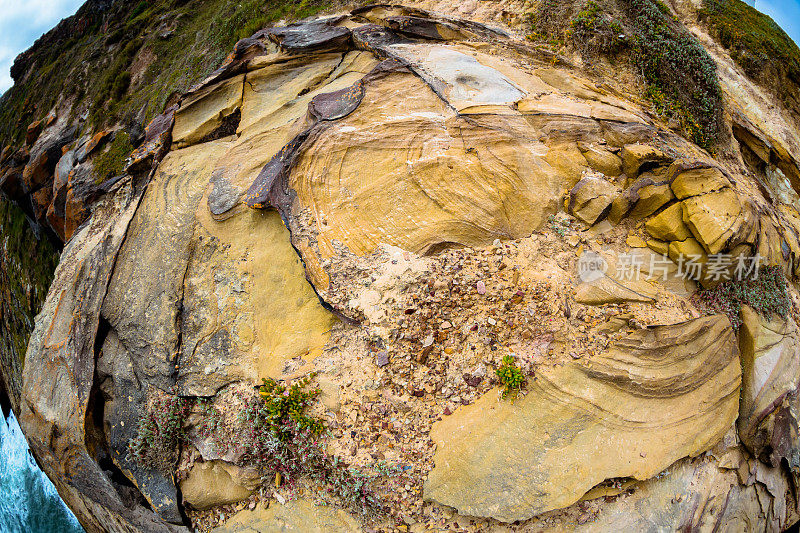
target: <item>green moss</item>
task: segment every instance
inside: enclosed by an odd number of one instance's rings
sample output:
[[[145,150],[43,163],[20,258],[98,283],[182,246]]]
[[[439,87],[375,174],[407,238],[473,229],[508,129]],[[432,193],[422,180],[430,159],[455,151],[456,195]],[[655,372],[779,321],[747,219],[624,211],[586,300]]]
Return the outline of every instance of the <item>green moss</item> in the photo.
[[[133,150],[129,134],[123,131],[119,131],[105,152],[96,157],[94,161],[94,168],[97,182],[99,183],[115,176],[122,174],[126,159]]]

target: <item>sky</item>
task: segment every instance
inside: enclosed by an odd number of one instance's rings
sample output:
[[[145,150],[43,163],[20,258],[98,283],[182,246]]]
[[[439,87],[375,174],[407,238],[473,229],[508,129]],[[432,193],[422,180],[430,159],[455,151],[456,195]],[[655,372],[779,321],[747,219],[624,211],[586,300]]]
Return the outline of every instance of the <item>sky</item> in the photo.
[[[9,70],[16,56],[31,46],[38,37],[53,27],[63,18],[75,13],[84,0],[0,0],[0,95],[14,83],[10,76]],[[800,0],[756,0],[756,8],[771,16],[796,42],[800,43]]]
[[[756,0],[755,5],[757,9],[770,16],[795,42],[800,44],[800,0]]]
[[[0,0],[0,95],[12,85],[13,81],[10,76],[10,68],[16,56],[30,47],[36,39],[53,27],[62,19],[75,13],[85,0]]]

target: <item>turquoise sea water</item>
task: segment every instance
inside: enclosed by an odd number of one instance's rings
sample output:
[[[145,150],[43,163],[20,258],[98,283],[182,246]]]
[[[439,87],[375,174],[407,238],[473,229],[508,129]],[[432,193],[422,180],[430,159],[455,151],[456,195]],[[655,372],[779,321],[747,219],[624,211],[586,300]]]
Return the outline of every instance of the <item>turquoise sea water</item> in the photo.
[[[12,412],[6,420],[0,412],[0,533],[80,533],[84,531],[74,516],[60,498],[51,482],[39,468],[29,452],[27,442]]]

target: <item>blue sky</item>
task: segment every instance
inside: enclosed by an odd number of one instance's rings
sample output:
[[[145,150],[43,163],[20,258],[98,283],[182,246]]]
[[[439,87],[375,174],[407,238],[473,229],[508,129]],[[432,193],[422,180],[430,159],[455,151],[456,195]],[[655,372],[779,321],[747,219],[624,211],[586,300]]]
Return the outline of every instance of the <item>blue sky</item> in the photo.
[[[63,18],[75,13],[84,0],[0,0],[0,94],[12,85],[9,70],[15,57],[30,46],[38,37],[53,27]],[[756,7],[773,18],[796,42],[800,42],[800,0],[756,0]]]
[[[0,94],[12,85],[9,70],[16,56],[30,47],[37,38],[52,28],[63,18],[75,13],[85,0],[0,0]]]
[[[796,43],[800,43],[800,0],[756,0],[756,8],[773,18]]]

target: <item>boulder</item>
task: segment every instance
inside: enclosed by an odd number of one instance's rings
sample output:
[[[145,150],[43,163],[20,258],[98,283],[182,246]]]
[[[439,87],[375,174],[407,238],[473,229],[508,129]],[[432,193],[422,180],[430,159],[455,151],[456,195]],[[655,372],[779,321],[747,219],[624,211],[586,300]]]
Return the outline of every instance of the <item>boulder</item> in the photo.
[[[44,125],[44,118],[39,120],[35,121],[28,125],[26,131],[26,144],[31,145],[36,141],[42,130]]]
[[[672,158],[660,150],[649,145],[635,144],[628,144],[623,147],[620,152],[620,156],[622,160],[622,167],[623,171],[628,177],[635,178],[644,170],[648,170],[658,166],[666,165],[672,162]]]
[[[647,239],[646,243],[649,248],[658,254],[663,256],[667,256],[669,248],[670,242],[661,241],[656,239]]]
[[[253,509],[246,509],[238,512],[222,525],[214,529],[212,533],[274,533],[295,531],[306,533],[361,533],[363,529],[357,520],[346,512],[327,506],[318,506],[305,499],[298,499],[282,504],[274,503],[267,508],[260,504]]]
[[[153,119],[145,129],[145,137],[143,143],[129,156],[124,172],[135,175],[149,170],[165,156],[172,143],[172,129],[174,122],[174,114],[178,107],[177,104],[172,106]]]
[[[653,238],[664,241],[682,241],[690,237],[692,234],[690,230],[684,222],[682,204],[679,202],[672,205],[646,222],[645,227],[647,231]]]
[[[610,177],[618,177],[622,172],[622,162],[619,156],[613,152],[604,148],[592,144],[588,145],[584,145],[581,150],[589,165],[593,169]]]
[[[226,505],[240,501],[250,496],[255,488],[260,484],[260,477],[257,473],[249,476],[239,467],[220,461],[208,461],[194,464],[185,480],[179,484],[184,501],[196,509],[202,510],[221,505]]]
[[[34,217],[40,224],[47,224],[47,212],[53,200],[53,192],[51,188],[47,187],[43,187],[30,195]]]
[[[443,21],[439,21],[417,16],[408,16],[400,15],[385,18],[389,28],[401,34],[406,34],[412,37],[419,37],[432,40],[447,40],[464,39],[475,35],[468,32],[464,31],[452,24]]]
[[[654,183],[645,185],[637,189],[638,196],[638,200],[633,208],[628,215],[633,218],[644,218],[651,215],[676,198],[667,182],[661,183]]]
[[[42,131],[53,123],[56,119],[55,113],[51,112],[44,118],[35,121],[28,125],[26,131],[26,143],[29,147],[33,145],[39,137]]]
[[[613,224],[619,224],[630,212],[634,207],[636,199],[635,194],[631,194],[630,190],[626,189],[618,196],[613,200],[607,214],[607,220]]]
[[[741,371],[734,333],[727,318],[722,314],[669,326],[659,326],[636,331],[584,363],[571,362],[559,367],[538,370],[536,378],[529,381],[527,394],[513,402],[500,400],[497,391],[490,391],[477,401],[435,424],[430,434],[437,446],[433,468],[424,484],[424,498],[458,509],[459,513],[511,522],[572,504],[595,485],[608,478],[631,477],[642,480],[651,478],[682,457],[696,456],[718,443],[737,417]]]
[[[106,129],[98,132],[93,135],[78,147],[74,156],[77,163],[83,163],[89,155],[90,155],[99,147],[103,145],[106,141],[110,140],[115,132],[112,130]]]
[[[269,29],[265,31],[272,40],[279,44],[285,50],[295,53],[329,51],[346,49],[350,40],[350,31],[347,27],[335,26],[324,20],[312,20]]]
[[[744,209],[737,193],[732,189],[727,187],[718,191],[688,198],[680,203],[683,207],[683,219],[693,235],[703,246],[709,254],[715,254],[720,252],[731,244],[736,244],[734,241],[750,217],[749,212]]]
[[[676,241],[670,242],[667,254],[673,261],[681,267],[682,275],[689,279],[700,282],[705,283],[707,276],[707,270],[708,256],[700,243],[695,239],[690,237],[682,241]]]
[[[201,89],[181,104],[180,108],[174,113],[174,125],[172,129],[172,141],[175,148],[183,148],[196,143],[211,133],[223,124],[224,119],[234,114],[241,106],[244,81],[244,75],[239,75],[211,86]]]
[[[584,178],[571,190],[568,208],[569,212],[590,226],[603,219],[607,214],[615,198],[620,195],[621,191],[619,187],[601,177],[589,175]]]
[[[724,175],[720,169],[713,167],[697,168],[685,170],[677,174],[673,179],[670,185],[678,199],[682,199],[719,190],[731,185],[730,180]]]
[[[740,405],[740,414],[737,425],[742,442],[757,457],[761,457],[777,467],[784,458],[793,469],[800,469],[800,444],[797,419],[800,414],[800,402],[797,397],[800,384],[800,333],[793,319],[774,316],[768,319],[761,316],[749,306],[743,306],[741,311],[742,325],[740,329],[739,342],[742,364],[742,393]]]
[[[37,190],[46,184],[50,185],[56,165],[62,156],[62,148],[73,140],[77,130],[76,126],[61,130],[47,133],[39,138],[31,149],[29,162],[25,167],[22,178],[26,190],[32,192]]]

